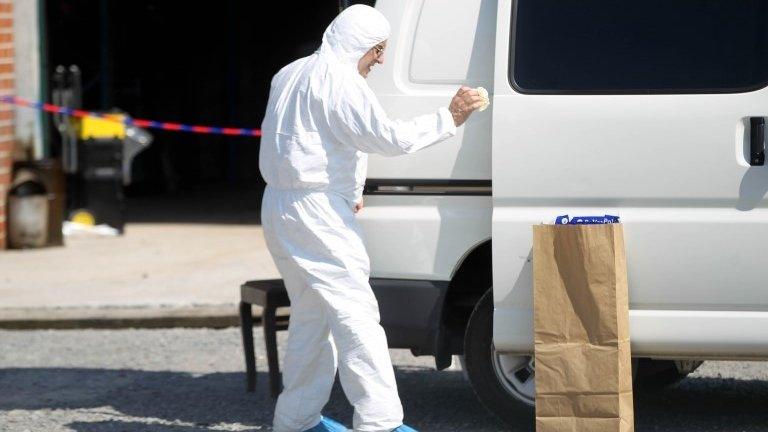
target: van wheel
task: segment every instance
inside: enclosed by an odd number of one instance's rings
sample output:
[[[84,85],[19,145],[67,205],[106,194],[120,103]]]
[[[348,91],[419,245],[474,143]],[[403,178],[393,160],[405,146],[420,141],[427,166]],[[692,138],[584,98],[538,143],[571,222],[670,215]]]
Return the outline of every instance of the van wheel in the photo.
[[[491,412],[516,431],[534,431],[534,400],[535,392],[533,359],[529,356],[518,356],[497,353],[493,345],[493,303],[492,290],[488,290],[477,304],[471,316],[465,333],[464,344],[465,365],[468,377],[478,398]]]

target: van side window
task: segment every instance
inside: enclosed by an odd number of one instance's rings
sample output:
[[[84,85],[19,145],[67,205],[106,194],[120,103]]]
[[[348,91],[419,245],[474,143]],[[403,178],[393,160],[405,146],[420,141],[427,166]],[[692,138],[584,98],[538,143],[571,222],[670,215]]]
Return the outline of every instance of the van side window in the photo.
[[[582,94],[703,93],[745,92],[765,87],[768,81],[768,0],[641,0],[518,0],[513,15],[509,76],[512,86],[523,93]]]
[[[461,4],[447,7],[444,0],[426,0],[422,5],[415,34],[409,73],[410,82],[422,84],[445,84],[490,85],[493,77],[493,50],[495,34],[495,19],[496,15],[495,2],[483,0],[461,0]]]

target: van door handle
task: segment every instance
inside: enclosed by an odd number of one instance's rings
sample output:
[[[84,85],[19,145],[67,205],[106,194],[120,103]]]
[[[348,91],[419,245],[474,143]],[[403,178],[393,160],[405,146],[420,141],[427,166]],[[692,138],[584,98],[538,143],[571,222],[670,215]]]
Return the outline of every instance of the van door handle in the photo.
[[[765,162],[765,117],[750,117],[750,166],[763,166]]]

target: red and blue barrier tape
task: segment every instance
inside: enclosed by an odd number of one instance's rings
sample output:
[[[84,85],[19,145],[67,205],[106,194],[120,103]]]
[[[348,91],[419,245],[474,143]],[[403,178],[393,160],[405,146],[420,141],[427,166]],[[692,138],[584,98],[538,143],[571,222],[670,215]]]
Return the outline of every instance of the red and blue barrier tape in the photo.
[[[201,134],[212,134],[236,136],[248,136],[259,137],[262,135],[260,129],[209,126],[205,125],[191,125],[179,123],[154,121],[150,120],[125,117],[122,119],[111,117],[109,113],[100,113],[70,108],[52,104],[29,100],[14,96],[0,96],[0,102],[44,111],[78,118],[89,117],[95,117],[124,124],[128,126],[135,126],[144,128],[186,132]]]

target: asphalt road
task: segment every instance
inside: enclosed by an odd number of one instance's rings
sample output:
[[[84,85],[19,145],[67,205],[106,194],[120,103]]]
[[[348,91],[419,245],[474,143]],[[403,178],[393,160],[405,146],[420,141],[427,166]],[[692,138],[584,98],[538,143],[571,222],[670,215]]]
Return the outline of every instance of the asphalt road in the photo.
[[[274,401],[269,397],[262,339],[257,339],[259,371],[257,392],[250,394],[245,392],[242,354],[238,330],[172,329],[168,330],[0,331],[0,431],[68,431],[91,432],[115,431],[180,432],[215,431],[269,431]],[[768,431],[768,363],[730,362],[708,362],[693,375],[675,387],[660,392],[636,395],[636,431]],[[422,431],[468,431],[485,432],[506,430],[477,401],[461,370],[434,371],[429,357],[415,358],[408,351],[392,350],[407,421]],[[352,411],[337,383],[326,413],[350,424]]]

